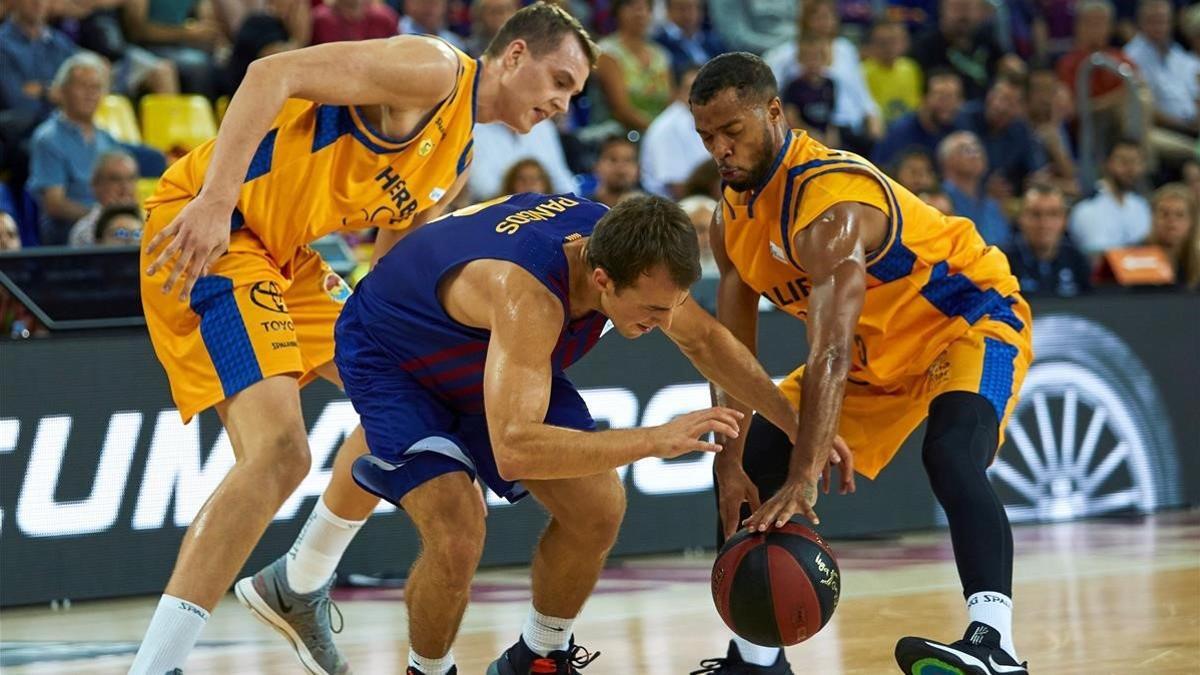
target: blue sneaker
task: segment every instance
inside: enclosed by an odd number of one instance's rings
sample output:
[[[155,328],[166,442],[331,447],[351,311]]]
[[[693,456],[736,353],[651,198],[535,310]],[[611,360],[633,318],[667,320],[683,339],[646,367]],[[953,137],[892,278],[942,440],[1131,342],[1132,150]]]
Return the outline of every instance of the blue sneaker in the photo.
[[[522,638],[488,667],[487,675],[569,675],[578,673],[578,669],[584,668],[599,656],[600,652],[591,653],[581,646],[575,644],[572,636],[569,646],[566,650],[553,651],[544,657],[531,650]]]

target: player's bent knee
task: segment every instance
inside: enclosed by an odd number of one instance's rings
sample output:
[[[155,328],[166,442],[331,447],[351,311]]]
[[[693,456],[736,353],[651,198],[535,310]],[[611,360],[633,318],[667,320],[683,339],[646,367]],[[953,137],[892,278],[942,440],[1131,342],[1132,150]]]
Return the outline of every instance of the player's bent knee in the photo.
[[[959,480],[968,475],[981,475],[995,455],[998,441],[998,420],[992,404],[985,397],[969,392],[949,392],[934,399],[929,408],[930,412],[922,452],[923,463],[931,478],[937,481],[939,477]]]
[[[265,468],[262,472],[267,481],[276,485],[289,493],[308,475],[311,465],[311,455],[306,437],[303,432],[282,431],[266,437],[256,448],[248,448],[245,453],[247,462]]]

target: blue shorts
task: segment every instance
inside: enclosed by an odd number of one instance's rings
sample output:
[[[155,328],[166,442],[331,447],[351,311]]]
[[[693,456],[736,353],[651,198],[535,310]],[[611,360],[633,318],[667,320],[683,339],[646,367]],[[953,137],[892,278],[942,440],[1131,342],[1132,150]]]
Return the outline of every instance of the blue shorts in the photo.
[[[354,478],[362,488],[397,505],[408,492],[440,475],[456,471],[466,471],[473,479],[477,477],[494,492],[513,503],[528,494],[519,483],[502,479],[498,472],[484,415],[458,412],[438,395],[399,367],[397,359],[384,351],[356,319],[343,315],[338,324],[335,361],[346,392],[359,416],[371,455],[355,463]],[[584,401],[572,383],[560,372],[553,377],[545,423],[585,431],[594,430],[595,424]]]

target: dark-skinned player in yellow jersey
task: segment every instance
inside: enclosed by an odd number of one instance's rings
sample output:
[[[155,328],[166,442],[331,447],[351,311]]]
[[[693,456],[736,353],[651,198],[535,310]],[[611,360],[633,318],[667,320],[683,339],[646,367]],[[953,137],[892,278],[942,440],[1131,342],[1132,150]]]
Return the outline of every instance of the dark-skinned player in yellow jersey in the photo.
[[[814,522],[818,482],[836,434],[846,439],[857,472],[874,479],[920,422],[929,419],[921,454],[934,494],[946,512],[970,622],[963,639],[949,643],[909,636],[896,643],[896,663],[909,675],[1028,675],[1012,644],[1012,534],[1006,515],[986,475],[1032,356],[1030,311],[1001,251],[984,243],[971,220],[942,215],[859,156],[827,147],[786,124],[773,74],[760,57],[736,52],[714,58],[701,69],[689,94],[697,132],[720,169],[724,197],[714,218],[710,242],[721,273],[717,318],[752,349],[756,347],[759,296],[807,323],[808,360],[781,384],[783,392],[800,410],[795,442],[760,416],[717,457],[715,467],[722,531],[726,537],[737,529],[744,504],[765,501],[740,523],[759,530],[781,525],[798,512]],[[705,660],[696,673],[738,675],[791,673],[783,652],[734,638],[726,657]],[[842,490],[853,489],[853,476],[842,476]],[[731,408],[749,412],[739,401],[727,400]]]

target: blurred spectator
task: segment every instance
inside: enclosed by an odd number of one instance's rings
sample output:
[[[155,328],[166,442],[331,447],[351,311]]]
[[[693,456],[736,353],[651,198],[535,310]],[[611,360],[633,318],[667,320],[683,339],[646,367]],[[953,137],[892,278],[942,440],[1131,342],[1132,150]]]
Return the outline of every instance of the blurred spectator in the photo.
[[[1196,138],[1200,131],[1200,57],[1186,51],[1173,40],[1173,8],[1169,0],[1145,0],[1138,7],[1138,33],[1124,48],[1125,53],[1136,65],[1149,87],[1153,100],[1152,123],[1161,130],[1156,139],[1151,139],[1155,150],[1182,161],[1194,152]]]
[[[504,175],[498,195],[506,195],[527,192],[533,192],[547,194],[553,191],[548,173],[538,160],[533,158],[526,158],[518,161],[512,165]]]
[[[599,82],[612,117],[623,126],[640,132],[645,130],[653,119],[667,107],[672,100],[670,59],[665,49],[648,38],[652,15],[650,0],[613,0],[612,6],[617,28],[615,32],[599,42],[601,53],[597,65]]]
[[[713,57],[725,52],[726,48],[714,31],[703,27],[704,11],[701,0],[666,0],[667,17],[655,32],[653,38],[668,51],[676,80],[681,80],[686,69],[700,67]]]
[[[719,277],[719,272],[712,251],[710,239],[710,231],[711,223],[714,212],[717,207],[717,202],[711,198],[703,195],[695,195],[679,200],[679,206],[689,217],[697,233],[699,245],[702,276],[713,278]]]
[[[460,49],[464,47],[461,37],[449,30],[446,25],[447,17],[447,0],[404,0],[404,14],[399,21],[398,28],[398,34],[415,34],[432,35],[440,38]]]
[[[818,141],[832,147],[839,147],[840,141],[837,129],[831,124],[836,93],[835,82],[825,75],[826,69],[823,65],[830,61],[830,42],[817,36],[803,35],[798,38],[801,70],[799,76],[787,83],[783,89],[781,97],[789,127],[805,130]]]
[[[824,74],[834,82],[836,96],[831,121],[841,129],[841,146],[863,154],[869,154],[871,145],[883,134],[884,129],[880,110],[868,89],[857,48],[851,41],[839,35],[840,21],[834,0],[805,0],[800,14],[797,37],[822,39],[829,43],[830,55],[824,65],[827,70]],[[781,89],[801,75],[798,51],[798,39],[793,39],[770,50],[763,58],[771,68]]]
[[[586,197],[612,207],[631,192],[637,191],[638,181],[638,167],[637,146],[624,136],[614,136],[605,140],[600,147],[599,155],[594,168],[597,184],[595,191]]]
[[[674,198],[681,198],[684,184],[697,166],[710,161],[710,157],[694,128],[694,120],[688,104],[688,96],[697,71],[697,67],[691,67],[684,74],[677,91],[676,99],[648,127],[642,140],[641,155],[641,182],[648,192]]]
[[[472,31],[466,42],[466,51],[471,55],[477,58],[481,56],[501,27],[519,9],[517,0],[473,0],[470,11]]]
[[[1181,172],[1183,181],[1191,190],[1197,203],[1200,204],[1200,161],[1196,160],[1190,160],[1184,164]]]
[[[943,69],[927,72],[924,95],[920,107],[914,112],[900,117],[889,126],[887,133],[874,149],[871,160],[878,165],[889,165],[900,152],[914,146],[924,149],[932,155],[941,141],[951,132],[956,130],[963,101],[961,79],[955,72]]]
[[[757,0],[751,3],[740,0],[708,0],[708,15],[714,18],[714,26],[726,46],[731,50],[746,51],[761,55],[769,49],[796,37],[796,22],[801,3],[797,0]]]
[[[989,164],[986,179],[989,194],[1002,203],[1022,190],[1029,176],[1045,167],[1047,161],[1045,153],[1032,128],[1025,119],[1025,83],[1009,76],[999,76],[994,82],[982,103],[972,101],[963,107],[962,127],[973,132],[983,141]]]
[[[1200,211],[1190,189],[1182,183],[1170,183],[1158,189],[1151,198],[1152,216],[1151,230],[1145,244],[1161,247],[1175,269],[1177,283],[1194,290],[1200,285],[1200,231]]]
[[[232,51],[225,69],[226,77],[223,92],[231,95],[241,83],[251,62],[270,55],[306,46],[311,30],[308,17],[302,34],[294,35],[281,12],[292,4],[303,0],[274,0],[267,3],[267,11],[251,13],[243,20],[235,36]]]
[[[127,41],[121,22],[121,10],[126,0],[50,0],[51,19],[74,36],[77,47],[97,53],[112,64],[112,91],[134,98],[143,93],[156,93],[173,94],[179,91],[178,76],[173,63]]]
[[[501,193],[502,177],[515,162],[524,158],[537,158],[549,176],[553,191],[561,193],[572,192],[575,188],[574,177],[567,164],[559,134],[553,120],[543,120],[532,128],[528,134],[520,135],[501,123],[478,124],[474,131],[474,158],[468,178],[469,193],[477,200],[489,199]]]
[[[116,204],[105,207],[98,216],[94,229],[94,240],[96,246],[103,247],[136,245],[140,242],[143,226],[143,218],[140,208],[135,204]]]
[[[73,247],[87,247],[95,244],[96,222],[103,208],[117,204],[135,203],[137,198],[137,181],[139,177],[136,161],[132,156],[121,150],[106,152],[97,159],[91,178],[91,189],[96,202],[88,212],[73,225],[69,232],[67,244]]]
[[[18,227],[12,216],[5,212],[0,211],[0,252],[20,251],[22,246]]]
[[[1200,57],[1200,4],[1197,4],[1182,12],[1180,22],[1180,29],[1188,46],[1191,55]]]
[[[40,226],[41,244],[48,245],[65,244],[70,227],[88,212],[95,200],[91,188],[91,176],[97,158],[106,153],[118,149],[118,144],[108,133],[95,127],[92,120],[101,100],[107,93],[109,70],[107,63],[100,57],[90,52],[79,52],[62,63],[53,84],[63,106],[36,129],[31,142],[30,176],[26,188],[38,200],[42,215]]]
[[[324,4],[323,0],[315,2],[311,0],[211,0],[212,14],[220,27],[223,39],[233,41],[249,17],[255,14],[267,14],[277,17],[286,28],[286,32],[297,45],[304,46],[311,44],[312,16],[316,7]]]
[[[1073,148],[1066,123],[1073,113],[1071,94],[1066,84],[1060,81],[1053,70],[1039,69],[1031,72],[1028,81],[1027,110],[1029,122],[1049,161],[1048,168],[1054,183],[1063,190],[1068,200],[1077,197],[1079,192]]]
[[[11,0],[7,19],[0,26],[0,172],[9,172],[15,186],[22,184],[27,176],[29,160],[29,138],[31,131],[54,109],[49,94],[51,82],[57,69],[77,49],[68,36],[46,25],[49,0]]]
[[[178,72],[180,87],[184,92],[213,97],[216,91],[216,65],[214,53],[223,36],[221,28],[213,17],[210,0],[127,0],[125,7],[125,21],[130,38],[155,54],[173,62]]]
[[[939,145],[938,156],[944,178],[943,188],[951,200],[955,214],[971,219],[987,244],[1002,247],[1008,244],[1012,237],[1011,226],[1005,217],[999,203],[987,194],[983,187],[983,181],[987,171],[988,161],[986,151],[976,134],[968,131],[957,131],[947,136]]]
[[[889,21],[879,21],[870,28],[870,56],[863,60],[862,66],[868,89],[879,107],[884,120],[889,123],[905,114],[916,110],[920,102],[922,75],[920,67],[914,60],[904,55],[908,49],[910,39],[904,23]]]
[[[1068,297],[1088,292],[1090,288],[1091,267],[1087,259],[1066,236],[1067,207],[1064,195],[1058,188],[1047,184],[1033,184],[1025,191],[1017,222],[1019,228],[1011,243],[1004,248],[1012,272],[1019,280],[1022,293],[1054,295]]]
[[[352,41],[390,37],[396,35],[398,30],[399,16],[386,4],[373,0],[332,0],[331,2],[319,4],[312,9],[312,44],[320,44],[339,41]],[[487,0],[481,0],[482,4],[496,4]]]
[[[1057,74],[1072,96],[1076,96],[1077,79],[1079,71],[1093,54],[1099,53],[1118,63],[1135,67],[1132,61],[1120,50],[1112,46],[1114,8],[1109,0],[1082,0],[1076,8],[1074,47],[1059,60],[1056,67]],[[1126,128],[1126,106],[1128,97],[1134,94],[1126,90],[1123,78],[1104,68],[1094,68],[1091,73],[1089,87],[1090,104],[1092,108],[1096,143],[1096,162],[1100,163],[1109,151],[1109,139],[1119,138],[1135,130]]]
[[[991,30],[982,24],[982,0],[941,0],[937,27],[914,39],[911,55],[926,73],[941,68],[948,68],[958,73],[962,79],[963,93],[968,100],[982,98],[990,81],[995,74],[1003,53]]]
[[[707,161],[699,165],[688,178],[684,186],[683,193],[684,197],[699,195],[705,195],[719,202],[722,197],[722,182],[715,162]]]
[[[910,148],[901,154],[894,167],[891,174],[896,181],[915,194],[919,194],[927,192],[940,192],[940,181],[934,163],[932,155],[923,148]]]
[[[947,193],[939,189],[932,189],[934,190],[923,191],[918,194],[919,198],[927,204],[935,208],[944,215],[951,216],[956,215],[953,204]]]
[[[1123,139],[1116,142],[1104,164],[1104,177],[1098,182],[1096,195],[1076,204],[1071,211],[1069,229],[1072,238],[1082,251],[1089,256],[1098,256],[1108,249],[1132,245],[1144,240],[1150,231],[1151,213],[1149,204],[1136,190],[1145,177],[1145,163],[1141,147],[1136,141]]]

